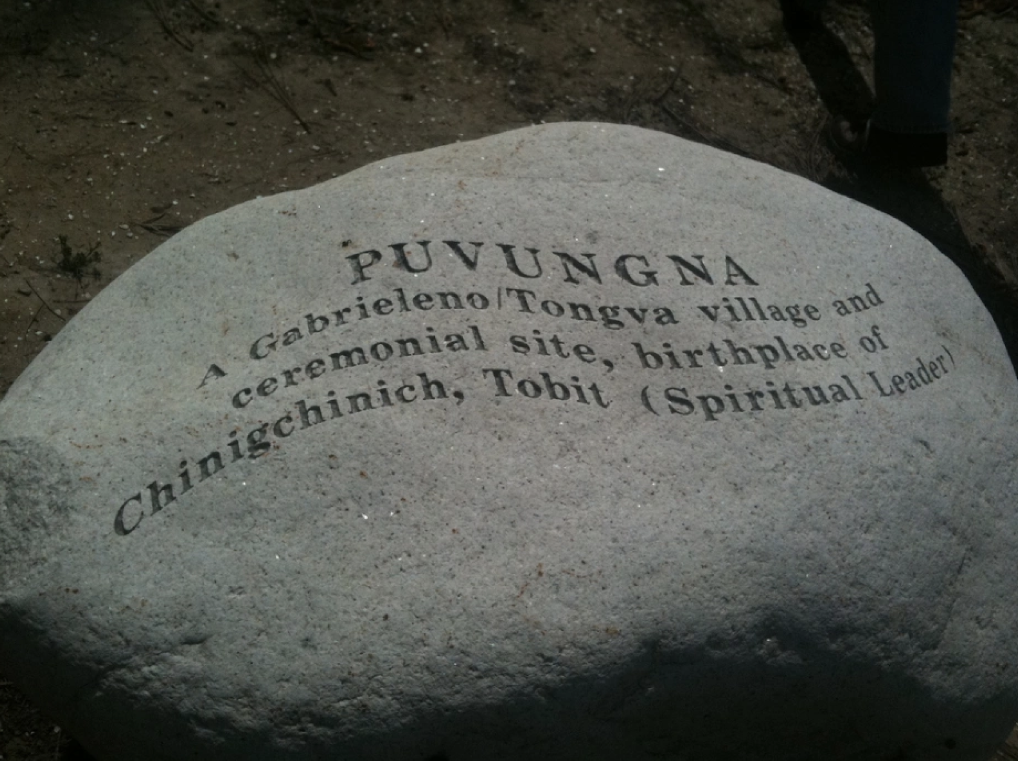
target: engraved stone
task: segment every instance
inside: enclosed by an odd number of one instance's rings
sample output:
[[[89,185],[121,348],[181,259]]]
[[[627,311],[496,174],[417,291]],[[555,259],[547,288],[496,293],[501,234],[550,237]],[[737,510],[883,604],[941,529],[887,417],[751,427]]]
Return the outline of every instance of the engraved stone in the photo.
[[[958,270],[927,242],[890,218],[779,170],[666,135],[620,126],[558,123],[386,160],[313,188],[249,202],[192,225],[124,273],[58,335],[0,402],[0,656],[4,670],[100,759],[356,759],[363,761],[542,759],[987,759],[1018,717],[1018,382],[989,315]]]

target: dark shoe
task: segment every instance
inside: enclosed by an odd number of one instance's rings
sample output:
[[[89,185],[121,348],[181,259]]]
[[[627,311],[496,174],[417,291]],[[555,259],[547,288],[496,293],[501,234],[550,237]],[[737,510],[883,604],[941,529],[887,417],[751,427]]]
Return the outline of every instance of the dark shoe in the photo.
[[[915,168],[941,166],[947,163],[947,147],[948,141],[946,133],[919,134],[890,132],[868,123],[860,125],[843,120],[834,122],[829,133],[835,153],[847,160],[874,165],[901,168]]]

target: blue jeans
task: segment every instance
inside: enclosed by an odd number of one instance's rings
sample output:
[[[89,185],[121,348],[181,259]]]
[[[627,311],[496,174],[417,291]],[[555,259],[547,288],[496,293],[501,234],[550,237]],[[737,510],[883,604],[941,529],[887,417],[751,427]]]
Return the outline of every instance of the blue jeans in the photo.
[[[890,132],[916,134],[949,133],[950,89],[957,21],[958,0],[873,0],[871,9],[875,38],[874,71],[876,106],[871,118],[872,125]]]
[[[949,133],[950,88],[957,21],[958,0],[869,0],[875,39],[874,71],[876,106],[871,118],[872,125],[889,132],[911,134]],[[796,5],[810,14],[819,14],[828,0],[794,0]]]

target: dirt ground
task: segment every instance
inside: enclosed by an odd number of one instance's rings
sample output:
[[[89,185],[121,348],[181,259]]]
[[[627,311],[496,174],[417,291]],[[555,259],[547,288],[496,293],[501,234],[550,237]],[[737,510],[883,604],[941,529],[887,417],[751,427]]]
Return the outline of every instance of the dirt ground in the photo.
[[[546,121],[578,120],[626,123],[669,132],[775,165],[884,210],[920,231],[964,270],[994,314],[1014,359],[1018,353],[1018,9],[1014,0],[963,0],[954,78],[954,134],[947,168],[903,173],[844,166],[831,152],[823,130],[831,114],[864,115],[871,106],[872,37],[866,5],[855,2],[830,5],[823,29],[787,30],[776,0],[0,0],[0,398],[37,353],[87,301],[138,259],[192,221],[257,196],[309,186],[378,159]],[[13,761],[88,758],[3,677],[0,663],[0,758]],[[998,755],[1018,760],[1018,733]]]

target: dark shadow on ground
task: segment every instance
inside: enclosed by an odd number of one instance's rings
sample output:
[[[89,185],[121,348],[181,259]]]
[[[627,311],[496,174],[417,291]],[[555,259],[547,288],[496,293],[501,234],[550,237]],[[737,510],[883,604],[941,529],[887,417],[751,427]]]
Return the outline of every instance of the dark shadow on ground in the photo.
[[[79,744],[73,740],[62,749],[59,757],[59,761],[97,761]]]
[[[785,30],[815,86],[820,99],[831,114],[855,123],[863,123],[873,110],[874,98],[866,80],[856,68],[849,52],[843,41],[825,26],[819,14],[802,9],[799,0],[781,0],[781,5]]]

